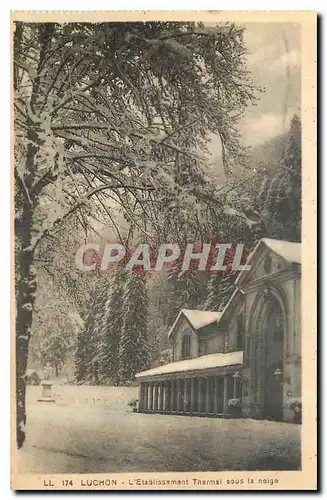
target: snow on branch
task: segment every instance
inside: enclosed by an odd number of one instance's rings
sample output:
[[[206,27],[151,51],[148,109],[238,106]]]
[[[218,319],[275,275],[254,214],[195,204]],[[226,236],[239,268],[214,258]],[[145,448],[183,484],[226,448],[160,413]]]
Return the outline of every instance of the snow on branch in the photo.
[[[123,188],[135,190],[146,191],[153,190],[154,188],[150,186],[142,186],[130,185],[126,184],[124,185],[106,184],[94,188],[84,195],[79,198],[74,205],[70,207],[68,211],[64,213],[50,224],[50,227],[47,227],[36,236],[30,247],[26,248],[25,247],[25,251],[34,251],[43,238],[51,233],[52,230],[61,223],[63,223],[67,218],[73,214],[80,208],[84,205],[87,205],[92,197],[106,190],[113,190]]]

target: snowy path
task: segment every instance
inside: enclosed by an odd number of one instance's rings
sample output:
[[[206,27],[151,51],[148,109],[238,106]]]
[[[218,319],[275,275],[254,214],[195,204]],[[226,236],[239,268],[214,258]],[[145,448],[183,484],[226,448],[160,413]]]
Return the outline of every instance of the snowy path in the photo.
[[[46,403],[33,403],[28,405],[27,438],[23,448],[19,453],[19,473],[91,473],[153,471],[187,471],[298,468],[300,464],[300,425],[248,420],[229,420],[191,417],[135,414],[120,410],[110,410],[101,405],[65,405]]]

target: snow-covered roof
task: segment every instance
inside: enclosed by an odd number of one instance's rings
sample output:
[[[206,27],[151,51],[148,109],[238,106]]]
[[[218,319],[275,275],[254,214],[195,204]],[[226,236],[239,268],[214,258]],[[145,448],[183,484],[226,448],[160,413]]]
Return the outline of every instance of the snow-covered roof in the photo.
[[[264,238],[260,241],[262,241],[273,251],[282,257],[286,260],[293,263],[301,263],[301,243],[298,243],[273,239],[268,238]]]
[[[254,249],[249,256],[246,263],[247,265],[251,264],[251,263],[259,248],[264,245],[288,262],[301,264],[301,243],[292,242],[274,239],[268,238],[262,238],[257,244]],[[236,280],[235,285],[241,282],[243,277],[247,274],[248,271],[244,270],[241,271]]]
[[[196,358],[179,361],[171,363],[145,371],[136,374],[136,378],[140,378],[158,375],[180,373],[182,372],[202,370],[237,365],[241,365],[243,362],[243,351],[233,351],[235,352],[223,353],[217,353],[201,356]]]
[[[174,329],[181,315],[185,316],[191,324],[194,329],[198,330],[208,325],[217,321],[221,317],[222,312],[218,312],[198,310],[181,309],[173,325],[170,330],[169,335],[170,336]]]
[[[209,311],[197,310],[182,309],[182,312],[187,318],[195,329],[199,329],[203,327],[216,321],[220,317],[222,313],[220,312]]]

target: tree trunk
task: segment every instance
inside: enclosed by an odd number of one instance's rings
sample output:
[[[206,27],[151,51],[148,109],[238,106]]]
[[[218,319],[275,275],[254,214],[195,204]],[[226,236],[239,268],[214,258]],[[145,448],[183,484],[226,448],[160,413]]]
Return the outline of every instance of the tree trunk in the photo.
[[[27,148],[26,165],[26,170],[29,174],[29,180],[24,187],[20,181],[16,184],[15,203],[16,213],[20,214],[15,221],[15,239],[16,255],[15,261],[16,267],[15,272],[16,294],[16,427],[17,437],[16,435],[18,449],[22,447],[25,439],[26,410],[25,406],[26,384],[26,372],[28,357],[29,339],[30,341],[33,309],[35,300],[36,284],[35,274],[32,267],[35,251],[31,246],[33,217],[35,209],[35,205],[36,199],[32,201],[29,195],[32,189],[35,167],[34,160],[37,150],[36,143],[37,137],[35,131],[30,130],[28,136],[30,142]]]
[[[21,255],[19,261],[19,282],[16,288],[16,305],[17,309],[16,322],[16,427],[17,437],[16,435],[18,449],[22,448],[25,438],[26,410],[25,406],[26,384],[26,372],[28,356],[28,350],[31,331],[33,304],[34,306],[36,286],[35,277],[31,270],[31,265],[33,257],[32,252],[25,252],[21,251]]]
[[[25,164],[26,174],[23,181],[15,168],[15,210],[16,214],[15,227],[15,261],[16,267],[15,271],[16,297],[16,343],[15,347],[16,365],[16,437],[18,450],[22,447],[25,439],[26,409],[26,372],[28,357],[28,353],[31,330],[33,309],[35,300],[36,284],[35,274],[32,266],[34,259],[35,250],[31,248],[33,217],[38,201],[39,192],[35,191],[34,186],[37,166],[35,159],[40,143],[34,122],[27,118],[27,137],[28,141]],[[55,25],[54,23],[48,23],[39,26],[39,32],[40,51],[37,76],[33,81],[32,93],[30,104],[32,111],[36,113],[35,107],[39,98],[39,90],[42,65],[46,57],[47,48],[50,47]],[[15,43],[15,51],[20,55],[20,44],[22,37],[22,30],[21,26],[16,26]],[[16,91],[18,86],[17,73],[14,82]]]
[[[31,237],[33,216],[35,207],[29,196],[26,195],[20,183],[16,184],[16,194],[15,198],[16,212],[21,214],[15,221],[15,246],[17,250],[15,258],[16,308],[16,419],[16,436],[18,449],[22,448],[25,438],[26,410],[25,406],[26,384],[26,372],[28,357],[28,352],[31,330],[33,309],[35,300],[36,284],[35,274],[32,268],[34,257],[34,251],[31,247]],[[31,142],[27,147],[26,169],[32,177],[25,190],[30,190],[32,183],[34,167],[34,159],[36,152],[35,142]],[[33,131],[29,133],[29,138],[35,140],[35,134]]]

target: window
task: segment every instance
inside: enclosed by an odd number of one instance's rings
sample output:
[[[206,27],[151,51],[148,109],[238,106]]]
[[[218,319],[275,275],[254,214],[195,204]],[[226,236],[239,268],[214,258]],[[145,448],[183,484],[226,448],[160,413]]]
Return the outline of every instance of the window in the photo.
[[[190,349],[191,339],[189,334],[187,334],[183,336],[182,343],[182,350],[181,355],[182,359],[185,359],[190,357]]]

